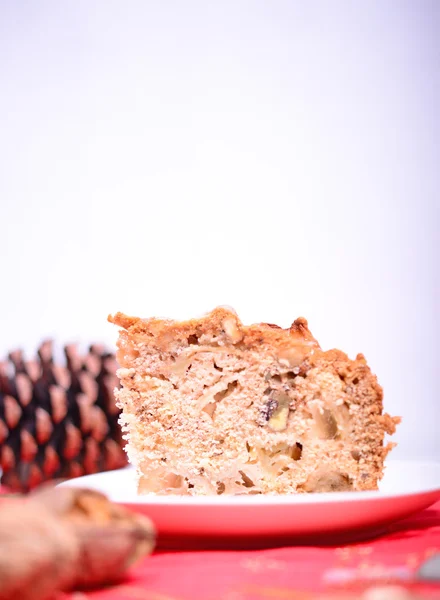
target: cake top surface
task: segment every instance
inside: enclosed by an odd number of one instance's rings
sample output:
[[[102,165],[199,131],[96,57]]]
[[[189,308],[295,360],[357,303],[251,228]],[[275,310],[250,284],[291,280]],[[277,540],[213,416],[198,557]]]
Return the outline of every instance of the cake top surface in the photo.
[[[306,319],[301,317],[296,319],[289,328],[284,329],[275,324],[263,323],[248,325],[243,324],[234,310],[228,307],[218,307],[201,317],[182,321],[158,318],[151,318],[145,319],[129,316],[119,312],[114,315],[109,315],[108,320],[112,323],[120,327],[130,335],[141,339],[147,337],[152,338],[157,346],[166,346],[172,339],[209,332],[214,333],[218,332],[223,334],[231,344],[243,344],[250,346],[265,344],[281,347],[303,347],[307,353],[315,348],[319,349],[319,344],[310,331]]]

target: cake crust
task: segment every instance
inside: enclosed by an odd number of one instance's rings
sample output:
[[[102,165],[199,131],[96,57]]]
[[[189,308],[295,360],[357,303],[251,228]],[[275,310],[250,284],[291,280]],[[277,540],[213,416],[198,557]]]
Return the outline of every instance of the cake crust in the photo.
[[[244,326],[231,308],[219,307],[202,317],[180,322],[168,319],[159,319],[155,318],[145,319],[128,316],[120,312],[108,316],[109,322],[119,326],[133,336],[147,336],[155,338],[155,343],[159,349],[167,348],[170,342],[170,332],[174,339],[183,338],[187,335],[193,335],[208,329],[221,332],[231,337],[232,341],[242,341],[244,337],[244,343],[250,346],[263,343],[290,347],[296,345],[307,348],[319,347],[318,343],[309,330],[307,320],[302,317],[295,319],[290,328],[284,329],[275,324],[263,323]]]
[[[288,330],[266,323],[244,326],[232,309],[221,307],[200,318],[181,322],[163,319],[142,319],[118,313],[108,319],[120,328],[117,358],[121,368],[118,372],[122,386],[117,395],[122,412],[121,421],[127,441],[128,457],[137,469],[140,492],[195,494],[285,493],[376,489],[383,472],[383,461],[393,444],[384,445],[384,434],[393,434],[399,419],[383,413],[383,391],[361,353],[352,361],[340,350],[323,351],[309,329],[306,319],[298,318]]]

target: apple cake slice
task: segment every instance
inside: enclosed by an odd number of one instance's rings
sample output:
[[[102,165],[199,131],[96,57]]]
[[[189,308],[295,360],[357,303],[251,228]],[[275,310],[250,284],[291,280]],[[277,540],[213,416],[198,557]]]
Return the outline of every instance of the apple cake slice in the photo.
[[[137,468],[139,493],[204,494],[238,494],[320,492],[339,490],[373,490],[382,476],[384,460],[393,444],[384,445],[384,435],[393,433],[400,419],[383,413],[381,388],[361,353],[353,361],[339,350],[323,351],[308,329],[307,321],[299,317],[288,330],[266,323],[244,326],[232,309],[218,308],[201,318],[182,322],[158,319],[143,320],[118,313],[108,319],[120,327],[117,358],[121,367],[118,372],[122,387],[116,394],[122,411],[121,422],[127,442],[126,449],[131,463]]]

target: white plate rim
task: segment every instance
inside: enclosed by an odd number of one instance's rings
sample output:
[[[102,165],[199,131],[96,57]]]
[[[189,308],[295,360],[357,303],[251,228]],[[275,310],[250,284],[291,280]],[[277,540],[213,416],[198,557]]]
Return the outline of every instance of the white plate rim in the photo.
[[[422,486],[418,489],[406,491],[399,490],[391,491],[355,491],[300,494],[267,494],[249,495],[245,494],[240,496],[223,494],[216,496],[159,495],[152,493],[137,496],[132,493],[116,493],[111,495],[105,492],[114,502],[122,504],[147,506],[152,505],[188,507],[193,506],[259,506],[272,507],[294,504],[320,505],[329,503],[367,501],[380,501],[402,497],[410,497],[428,494],[440,493],[440,478],[439,483],[428,486]],[[121,469],[88,475],[62,482],[58,486],[67,487],[87,487],[87,482],[93,479],[98,479],[117,477],[117,474],[130,472],[134,474],[134,467],[128,466]],[[410,463],[430,468],[437,468],[440,475],[440,461],[397,460],[387,461],[386,465],[391,463]],[[91,489],[99,489],[94,484]]]

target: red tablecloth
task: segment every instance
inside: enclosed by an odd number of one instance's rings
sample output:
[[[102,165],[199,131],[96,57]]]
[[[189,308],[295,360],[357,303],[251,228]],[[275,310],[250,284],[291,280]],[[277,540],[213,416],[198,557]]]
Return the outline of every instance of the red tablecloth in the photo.
[[[255,551],[161,552],[147,558],[130,572],[130,576],[125,582],[107,589],[69,596],[69,600],[197,600],[290,600],[316,598],[326,591],[340,599],[350,590],[361,590],[375,583],[395,582],[423,593],[423,598],[440,598],[440,585],[416,583],[414,577],[419,565],[435,552],[440,552],[440,502],[410,518],[390,526],[386,534],[375,540],[341,547],[288,547]]]

